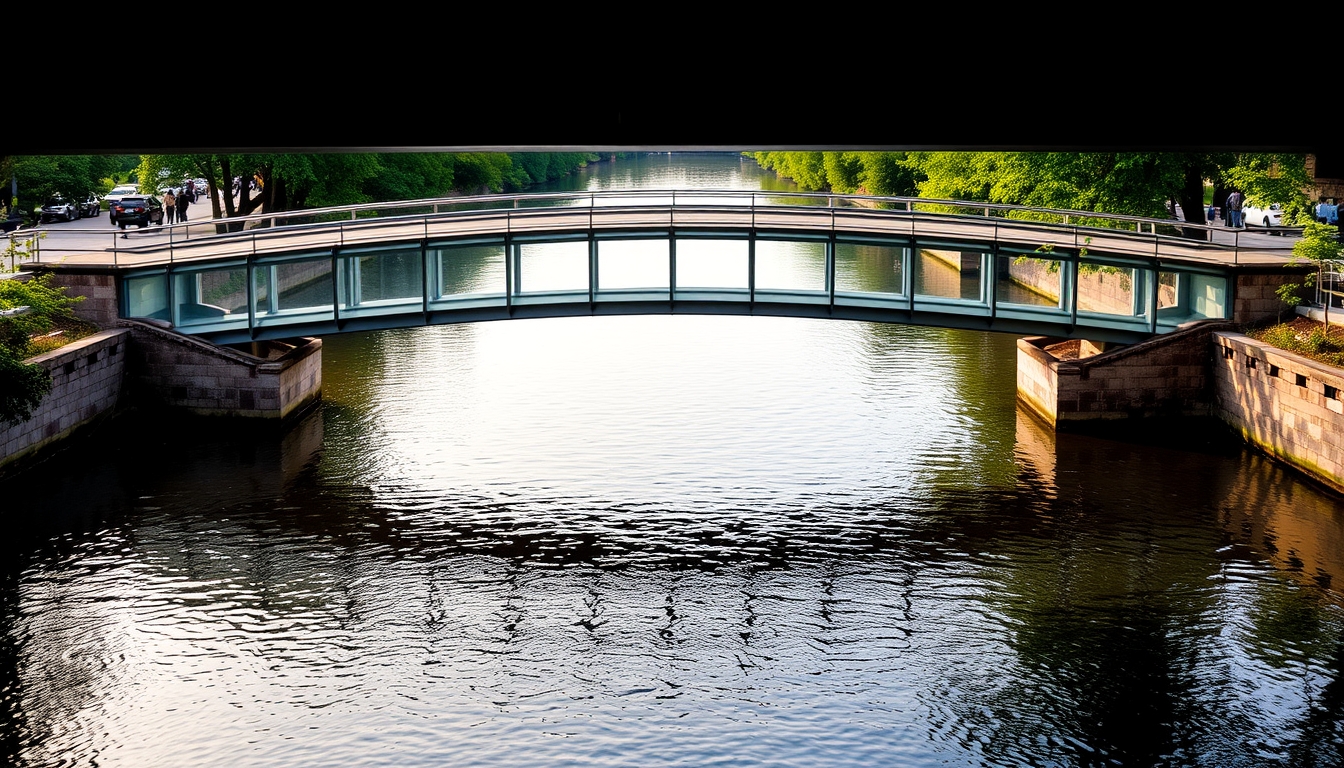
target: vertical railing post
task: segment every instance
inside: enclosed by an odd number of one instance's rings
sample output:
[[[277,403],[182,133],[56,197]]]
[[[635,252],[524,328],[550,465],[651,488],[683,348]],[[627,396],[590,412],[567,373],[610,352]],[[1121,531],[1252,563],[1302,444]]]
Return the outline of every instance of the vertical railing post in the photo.
[[[1158,320],[1160,284],[1158,266],[1155,260],[1153,266],[1149,273],[1147,283],[1149,294],[1147,298],[1147,308],[1150,313],[1149,322],[1149,332],[1156,335]]]
[[[590,229],[588,236],[589,277],[588,298],[591,309],[595,308],[598,283],[599,278],[598,269],[598,242],[594,231]]]
[[[999,254],[999,243],[997,235],[997,225],[995,225],[993,240],[988,255],[988,264],[982,267],[982,292],[985,296],[989,306],[991,323],[997,317],[997,270]]]
[[[333,322],[338,330],[340,327],[340,315],[339,311],[340,299],[340,283],[341,283],[338,259],[339,246],[333,246],[331,252],[332,294]]]
[[[676,297],[676,246],[677,240],[675,235],[675,231],[669,231],[669,303],[675,303]]]
[[[837,240],[835,231],[833,227],[829,237],[825,244],[825,286],[828,297],[828,312],[833,313],[835,305],[836,293],[836,246]]]
[[[256,269],[254,261],[254,254],[248,254],[246,258],[245,269],[246,286],[245,291],[248,307],[248,320],[249,338],[256,339],[256,300],[255,291]]]
[[[519,278],[517,266],[514,261],[519,257],[517,251],[518,247],[511,235],[506,235],[505,242],[505,256],[506,308],[507,314],[511,317],[513,313],[513,300]]]
[[[754,304],[755,298],[756,268],[756,233],[754,229],[749,233],[748,266],[748,290],[749,304]]]

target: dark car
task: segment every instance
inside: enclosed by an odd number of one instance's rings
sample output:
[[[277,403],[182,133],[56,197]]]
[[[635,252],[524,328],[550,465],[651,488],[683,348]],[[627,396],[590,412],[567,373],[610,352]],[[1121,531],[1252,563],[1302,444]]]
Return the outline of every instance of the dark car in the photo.
[[[39,216],[40,223],[47,223],[55,220],[72,221],[81,218],[81,209],[78,203],[65,200],[61,195],[55,195],[46,202],[41,208]]]
[[[101,200],[95,195],[89,195],[85,200],[78,205],[82,218],[95,218],[101,213]]]
[[[127,195],[114,204],[110,214],[114,223],[124,229],[127,225],[132,224],[142,227],[152,224],[162,224],[164,214],[161,202],[153,196],[135,195]]]

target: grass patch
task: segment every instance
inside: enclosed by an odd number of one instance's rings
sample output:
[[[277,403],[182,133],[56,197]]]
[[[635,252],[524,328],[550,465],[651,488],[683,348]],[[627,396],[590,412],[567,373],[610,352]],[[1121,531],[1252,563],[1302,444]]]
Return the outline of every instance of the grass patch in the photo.
[[[53,319],[51,331],[30,337],[26,357],[34,357],[58,349],[70,343],[88,337],[100,331],[99,327],[91,323],[73,317]]]
[[[1328,326],[1323,323],[1305,318],[1297,318],[1289,322],[1248,331],[1247,336],[1280,349],[1298,354],[1304,357],[1333,366],[1344,368],[1344,328],[1337,326]]]

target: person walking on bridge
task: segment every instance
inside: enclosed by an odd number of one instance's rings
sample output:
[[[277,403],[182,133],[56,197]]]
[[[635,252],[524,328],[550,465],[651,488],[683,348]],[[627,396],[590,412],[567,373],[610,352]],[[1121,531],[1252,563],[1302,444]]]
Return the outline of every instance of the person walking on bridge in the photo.
[[[185,189],[184,189],[182,194],[177,198],[177,221],[182,222],[187,222],[187,209],[190,201]]]
[[[172,224],[174,220],[176,201],[176,197],[171,189],[165,192],[163,199],[163,217],[160,222],[160,225]]]

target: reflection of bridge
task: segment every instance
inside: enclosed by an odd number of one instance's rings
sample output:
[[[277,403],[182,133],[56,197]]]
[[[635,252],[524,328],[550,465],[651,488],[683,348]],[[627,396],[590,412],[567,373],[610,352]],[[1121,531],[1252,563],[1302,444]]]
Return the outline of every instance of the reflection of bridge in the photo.
[[[308,211],[230,223],[240,231],[220,233],[221,222],[142,231],[108,250],[90,249],[63,257],[63,270],[98,264],[118,274],[122,316],[167,319],[179,330],[223,343],[419,325],[525,317],[665,313],[827,317],[1133,342],[1195,320],[1232,318],[1238,270],[1285,263],[1292,240],[1261,236],[1278,247],[1254,248],[1243,234],[1169,221],[958,202],[798,194],[694,191],[604,193],[451,199]]]

